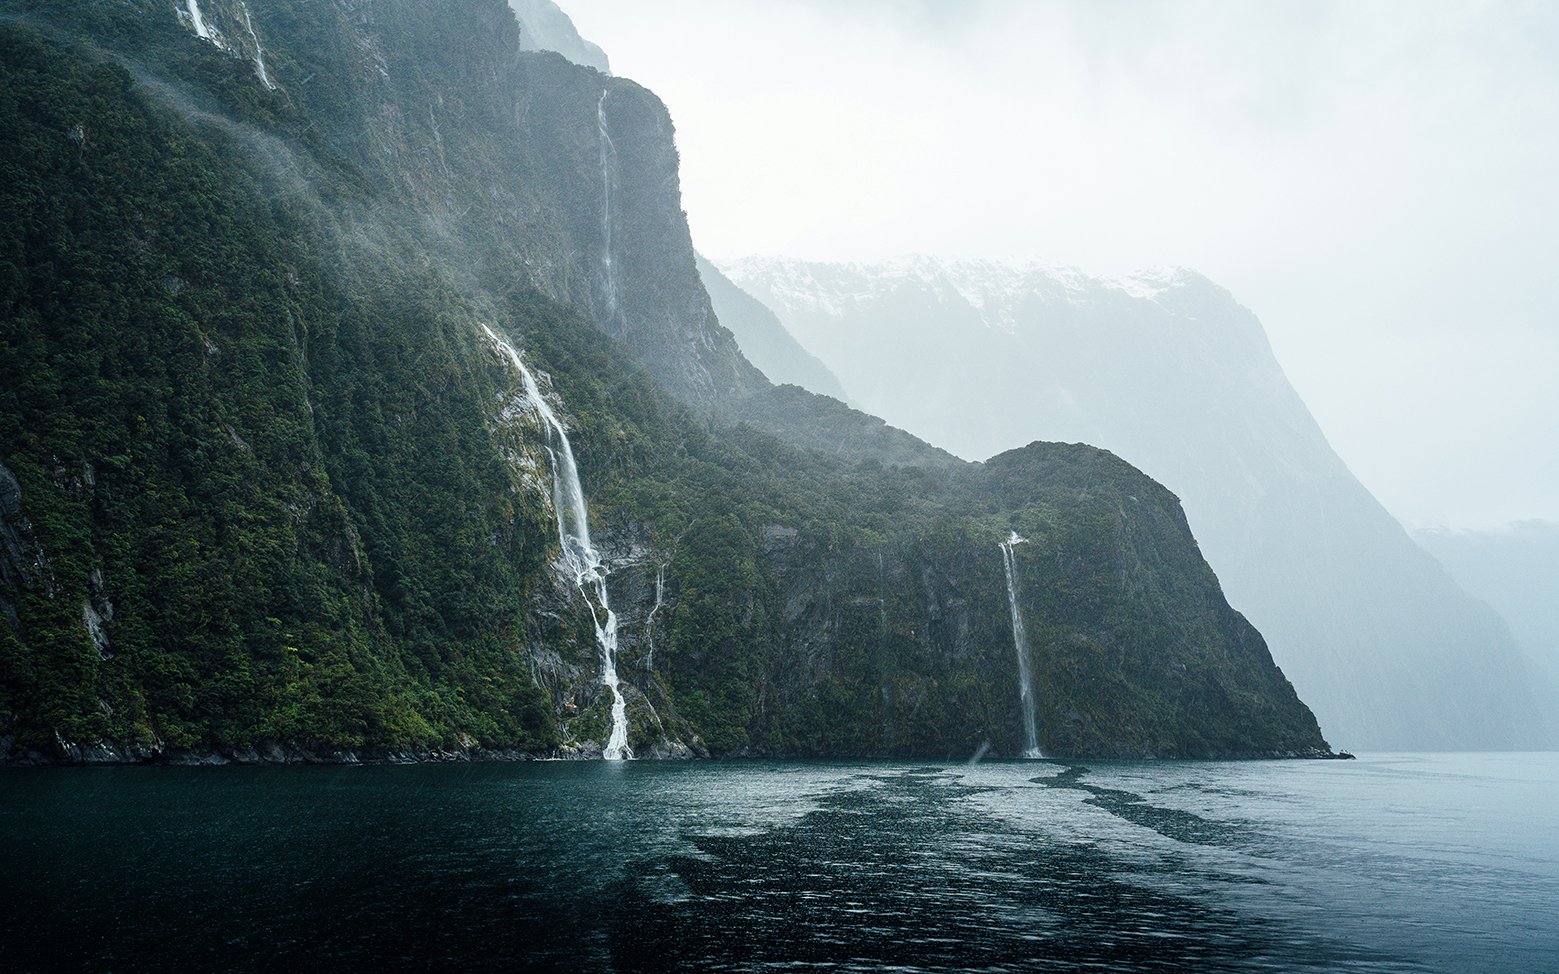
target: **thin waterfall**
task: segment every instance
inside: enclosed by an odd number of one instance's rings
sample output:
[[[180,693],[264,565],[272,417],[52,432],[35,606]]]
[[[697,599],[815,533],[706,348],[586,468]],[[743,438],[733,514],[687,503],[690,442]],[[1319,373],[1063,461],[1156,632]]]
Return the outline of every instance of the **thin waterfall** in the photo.
[[[615,158],[615,146],[610,137],[604,105],[609,91],[603,89],[598,102],[598,133],[600,168],[603,189],[602,222],[603,236],[602,263],[607,310],[610,317],[615,318],[617,311],[617,284],[613,256],[612,169]]]
[[[556,520],[564,561],[575,576],[576,584],[591,612],[596,638],[602,654],[602,683],[612,691],[611,733],[602,755],[607,761],[634,757],[627,743],[626,705],[617,672],[618,620],[610,605],[606,579],[608,570],[590,538],[587,507],[579,479],[576,460],[563,424],[540,391],[538,383],[516,350],[485,324],[482,328],[496,349],[520,375],[528,405],[547,430]]]
[[[1015,647],[1018,663],[1020,696],[1025,735],[1024,758],[1038,758],[1043,757],[1037,738],[1037,721],[1030,669],[1027,638],[1017,596],[1017,572],[1014,554],[1015,546],[1028,541],[1013,531],[1005,542],[999,543],[1003,556]]]
[[[645,636],[648,647],[648,651],[645,657],[645,668],[653,671],[654,639],[653,624],[656,615],[663,606],[665,569],[665,564],[659,564],[657,569],[655,601],[645,620]]]
[[[264,62],[263,49],[253,26],[250,11],[246,3],[241,3],[240,8],[243,14],[245,26],[255,47],[255,64],[258,76],[264,86],[269,89],[275,89],[275,85],[270,79]]]

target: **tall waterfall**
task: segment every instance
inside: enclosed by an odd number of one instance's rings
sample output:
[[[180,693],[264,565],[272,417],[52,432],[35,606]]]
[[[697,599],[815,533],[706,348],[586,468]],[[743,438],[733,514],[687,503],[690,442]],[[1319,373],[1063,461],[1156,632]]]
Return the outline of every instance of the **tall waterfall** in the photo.
[[[609,91],[603,89],[598,102],[598,132],[600,167],[603,191],[602,217],[603,239],[602,262],[605,294],[608,314],[615,319],[617,311],[617,284],[613,256],[612,169],[615,158],[615,146],[610,137],[604,105]]]
[[[603,749],[603,759],[615,760],[634,756],[627,744],[626,706],[617,672],[618,621],[610,605],[606,579],[608,571],[590,538],[586,501],[581,488],[576,461],[565,428],[541,392],[537,382],[517,351],[485,324],[483,330],[496,349],[520,375],[528,405],[547,430],[549,442],[547,448],[551,462],[554,506],[563,558],[575,577],[576,584],[591,612],[596,638],[602,654],[602,682],[612,693],[610,738]]]
[[[1003,556],[1015,647],[1018,663],[1020,696],[1025,735],[1025,748],[1023,756],[1027,758],[1038,758],[1043,756],[1037,740],[1037,724],[1026,634],[1017,596],[1017,573],[1014,552],[1015,546],[1027,541],[1013,530],[1006,542],[999,543]]]

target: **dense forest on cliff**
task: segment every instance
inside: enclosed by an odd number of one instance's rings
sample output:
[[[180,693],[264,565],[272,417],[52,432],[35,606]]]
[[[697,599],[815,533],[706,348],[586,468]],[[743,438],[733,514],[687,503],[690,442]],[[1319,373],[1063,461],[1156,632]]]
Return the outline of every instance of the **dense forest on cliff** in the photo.
[[[587,751],[603,738],[608,712],[588,610],[559,572],[544,431],[506,411],[518,380],[481,337],[484,324],[506,335],[541,375],[571,431],[620,610],[632,745],[642,752],[966,756],[985,744],[1017,754],[1022,726],[999,541],[1014,529],[1031,540],[1017,552],[1044,747],[1056,753],[1192,755],[1320,754],[1325,742],[1252,627],[1226,604],[1170,493],[1112,455],[1086,447],[1038,443],[979,465],[961,463],[834,402],[767,387],[705,310],[691,249],[637,248],[676,265],[606,319],[576,238],[601,221],[591,183],[557,175],[593,153],[602,76],[546,53],[520,53],[509,9],[499,2],[269,3],[254,21],[276,89],[261,83],[243,45],[215,46],[186,30],[173,3],[11,2],[0,25],[0,729],[13,755],[112,760],[213,753],[232,757]],[[658,219],[685,239],[675,192],[633,197],[634,139],[618,138],[628,231]],[[552,112],[556,143],[505,141],[497,103],[529,119]],[[674,164],[674,147],[646,125],[651,157]]]

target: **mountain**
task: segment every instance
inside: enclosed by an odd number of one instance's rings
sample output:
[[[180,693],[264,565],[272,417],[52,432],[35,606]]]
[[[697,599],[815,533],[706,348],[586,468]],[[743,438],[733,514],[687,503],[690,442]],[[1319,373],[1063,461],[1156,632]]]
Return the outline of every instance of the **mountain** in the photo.
[[[1559,523],[1530,519],[1498,529],[1470,530],[1433,529],[1416,531],[1413,537],[1439,560],[1462,587],[1494,608],[1509,624],[1516,639],[1530,658],[1544,666],[1551,680],[1559,685]]]
[[[569,16],[550,0],[508,0],[520,24],[520,48],[527,51],[542,50],[556,52],[577,64],[594,68],[604,74],[610,74],[609,59],[599,46],[581,37]]]
[[[790,384],[846,403],[848,398],[838,380],[817,358],[806,351],[785,329],[773,312],[728,280],[718,268],[700,255],[697,259],[697,268],[718,320],[733,333],[744,355],[776,384]]]
[[[776,312],[789,332],[837,373],[858,406],[965,458],[980,458],[1037,438],[1097,444],[1134,463],[1178,493],[1203,550],[1231,599],[1265,634],[1278,661],[1333,738],[1361,748],[1409,750],[1545,746],[1552,742],[1541,685],[1499,617],[1456,585],[1348,471],[1286,379],[1255,316],[1214,283],[1183,269],[1106,279],[1059,267],[911,258],[871,265],[752,259],[725,267],[731,279]]]
[[[1087,447],[1037,443],[970,465],[835,400],[767,382],[712,314],[682,213],[673,133],[664,106],[643,87],[523,46],[520,26],[503,0],[274,0],[267,2],[5,0],[0,9],[0,459],[0,753],[14,761],[280,761],[607,754],[967,756],[1024,752],[1028,717],[1047,754],[1138,756],[1325,755],[1326,743],[1254,628],[1227,604],[1172,494],[1113,455]]]

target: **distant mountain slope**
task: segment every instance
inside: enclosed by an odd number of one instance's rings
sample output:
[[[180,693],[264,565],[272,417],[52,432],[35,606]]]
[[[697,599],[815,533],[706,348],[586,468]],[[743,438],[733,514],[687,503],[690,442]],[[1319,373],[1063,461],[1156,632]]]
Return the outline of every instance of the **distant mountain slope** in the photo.
[[[581,37],[570,17],[551,0],[508,0],[520,23],[520,46],[522,50],[547,50],[557,52],[577,64],[592,67],[606,74],[610,73],[608,56],[599,46]]]
[[[1509,624],[1518,642],[1532,659],[1547,668],[1550,678],[1559,683],[1559,523],[1529,519],[1497,530],[1423,530],[1413,533],[1416,540],[1432,553],[1463,588],[1495,608]]]
[[[796,385],[815,393],[848,402],[848,398],[838,380],[821,361],[803,348],[785,329],[773,312],[736,286],[700,254],[697,259],[699,273],[720,322],[734,334],[744,355],[774,383]]]
[[[860,407],[966,458],[977,459],[1035,439],[1088,442],[1111,450],[1148,471],[1179,494],[1201,545],[1233,603],[1265,633],[1276,657],[1334,740],[1369,748],[1527,747],[1551,742],[1545,709],[1534,694],[1530,669],[1497,615],[1459,589],[1346,469],[1281,371],[1257,319],[1221,288],[1191,271],[1172,270],[1114,279],[1090,277],[1068,268],[912,258],[870,266],[753,259],[724,268],[731,279],[776,312],[791,334],[837,373]]]

